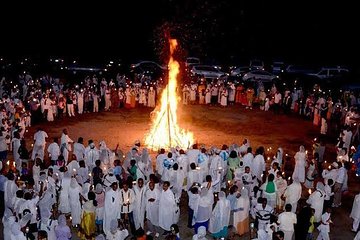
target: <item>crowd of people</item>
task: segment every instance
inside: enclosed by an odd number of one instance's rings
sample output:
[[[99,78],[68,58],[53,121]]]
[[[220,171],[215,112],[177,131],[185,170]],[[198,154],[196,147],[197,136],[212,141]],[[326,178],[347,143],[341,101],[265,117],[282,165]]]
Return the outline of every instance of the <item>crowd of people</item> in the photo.
[[[0,169],[0,191],[3,195],[3,213],[4,239],[69,239],[76,233],[80,239],[124,239],[128,236],[139,239],[165,238],[170,239],[182,239],[178,226],[180,214],[188,214],[187,227],[194,230],[193,240],[208,239],[210,234],[215,239],[224,239],[230,236],[249,234],[262,240],[275,239],[313,239],[316,234],[318,239],[329,239],[332,208],[342,208],[342,195],[348,188],[348,176],[351,166],[355,165],[360,172],[360,147],[355,148],[351,145],[358,142],[358,111],[355,107],[358,101],[353,94],[348,93],[349,98],[335,103],[316,87],[313,94],[305,94],[301,90],[285,91],[284,98],[275,85],[267,92],[260,84],[256,90],[250,85],[246,90],[243,84],[219,82],[208,83],[204,81],[182,86],[182,104],[208,104],[224,106],[239,103],[252,110],[254,102],[258,102],[261,110],[274,109],[275,113],[292,112],[309,117],[315,125],[321,125],[320,132],[322,136],[314,140],[313,148],[308,150],[301,146],[295,156],[288,156],[280,146],[272,158],[262,145],[255,149],[246,138],[242,143],[215,147],[193,145],[190,149],[171,148],[167,150],[161,149],[155,157],[137,141],[124,155],[119,148],[110,149],[103,140],[97,144],[90,139],[86,145],[81,136],[74,142],[65,128],[60,137],[50,140],[46,132],[40,128],[34,133],[32,148],[28,149],[24,136],[31,125],[45,120],[52,121],[56,118],[70,117],[88,112],[107,111],[121,107],[132,108],[138,105],[154,107],[163,83],[133,83],[118,75],[115,81],[98,80],[96,76],[87,78],[79,84],[68,84],[48,76],[33,80],[30,75],[20,75],[18,82],[14,83],[1,79],[0,88],[2,99],[1,104]],[[328,129],[333,129],[339,136],[336,159],[325,159],[324,135],[328,134]],[[359,239],[360,194],[355,197],[351,216],[353,222],[352,230],[358,233],[355,239]],[[13,161],[8,160],[8,151],[12,152]]]

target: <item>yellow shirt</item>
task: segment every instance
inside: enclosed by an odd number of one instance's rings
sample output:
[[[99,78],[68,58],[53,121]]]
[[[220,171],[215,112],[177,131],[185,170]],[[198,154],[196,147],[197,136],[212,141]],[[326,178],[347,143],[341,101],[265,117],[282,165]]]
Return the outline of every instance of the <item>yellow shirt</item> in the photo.
[[[308,233],[313,233],[314,229],[314,224],[315,216],[313,215],[310,219],[310,224],[311,224],[308,230]]]

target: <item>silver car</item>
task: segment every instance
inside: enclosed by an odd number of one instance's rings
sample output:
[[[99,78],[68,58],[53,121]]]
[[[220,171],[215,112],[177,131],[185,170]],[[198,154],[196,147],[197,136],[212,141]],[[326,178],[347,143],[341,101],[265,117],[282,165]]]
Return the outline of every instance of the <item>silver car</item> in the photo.
[[[217,67],[209,65],[194,65],[190,71],[192,76],[195,76],[202,77],[210,79],[215,79],[223,77],[227,77],[225,76],[229,75],[224,72],[220,71],[221,70]]]
[[[243,76],[243,80],[246,81],[253,81],[260,80],[264,82],[270,82],[279,78],[278,76],[270,73],[266,71],[260,70],[255,70],[247,73]]]

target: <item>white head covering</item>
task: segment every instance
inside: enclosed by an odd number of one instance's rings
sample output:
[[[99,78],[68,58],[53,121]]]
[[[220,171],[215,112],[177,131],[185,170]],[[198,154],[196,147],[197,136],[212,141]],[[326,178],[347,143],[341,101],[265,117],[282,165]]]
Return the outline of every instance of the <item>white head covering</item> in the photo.
[[[66,218],[64,214],[63,214],[59,216],[58,221],[58,225],[61,226],[66,226],[67,225]]]
[[[76,179],[75,178],[71,178],[70,186],[71,188],[75,188],[79,186],[79,185]]]
[[[110,223],[110,229],[111,233],[115,233],[118,227],[118,223],[116,219],[112,219]]]
[[[100,150],[107,149],[107,146],[104,140],[102,140],[101,142],[100,140],[99,146]]]
[[[14,222],[16,223],[12,224],[11,229],[11,233],[15,236],[17,236],[24,233],[21,232],[21,228],[19,224],[20,223]]]
[[[103,190],[103,186],[99,183],[98,183],[95,188],[95,192],[98,194],[100,194]]]
[[[249,194],[247,189],[243,187],[240,192],[241,192],[241,197],[249,197]]]
[[[95,240],[105,240],[105,238],[103,234],[101,234],[97,236],[96,235]]]
[[[324,192],[324,184],[321,182],[317,182],[316,189],[320,191]]]
[[[302,152],[305,152],[305,148],[302,144],[299,149],[301,153]]]
[[[198,234],[197,235],[198,239],[204,238],[206,235],[206,230],[205,226],[200,226],[198,229]]]

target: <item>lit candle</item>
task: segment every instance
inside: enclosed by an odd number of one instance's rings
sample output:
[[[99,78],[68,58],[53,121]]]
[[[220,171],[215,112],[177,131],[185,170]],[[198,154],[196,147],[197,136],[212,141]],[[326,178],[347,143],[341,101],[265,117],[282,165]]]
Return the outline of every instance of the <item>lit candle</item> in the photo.
[[[35,146],[33,145],[35,144],[31,144],[31,147]]]
[[[329,171],[331,168],[331,166],[328,166]]]
[[[125,155],[123,155],[123,158],[125,158]]]
[[[92,175],[91,173],[88,174],[90,178]]]
[[[285,174],[285,172],[282,172],[283,177]]]
[[[267,157],[268,162],[270,159],[270,157]]]
[[[325,161],[325,165],[327,162],[328,161]]]
[[[16,165],[15,161],[14,163],[13,161],[13,167],[17,166]]]
[[[312,193],[311,189],[308,190],[309,195],[313,194]]]
[[[8,167],[10,165],[10,161],[8,159],[7,163]]]
[[[308,154],[308,150],[306,150],[305,153]]]
[[[196,167],[196,170],[200,170],[201,168],[200,167]]]
[[[73,172],[76,172],[76,170],[77,169],[73,168]]]
[[[69,219],[72,220],[72,219],[71,215]]]
[[[219,166],[218,170],[222,170],[224,168],[220,167]]]
[[[290,178],[292,177],[288,177],[288,180],[292,179]]]
[[[264,174],[261,174],[261,178],[262,178]]]
[[[314,138],[314,141],[318,140],[316,139],[318,138]]]
[[[286,158],[288,155],[289,154],[285,154]]]
[[[229,186],[231,182],[229,179],[228,182]]]

